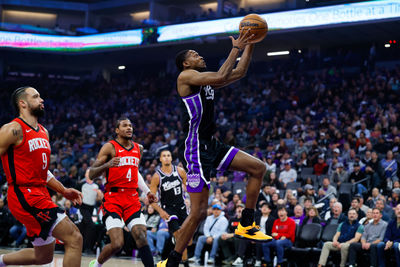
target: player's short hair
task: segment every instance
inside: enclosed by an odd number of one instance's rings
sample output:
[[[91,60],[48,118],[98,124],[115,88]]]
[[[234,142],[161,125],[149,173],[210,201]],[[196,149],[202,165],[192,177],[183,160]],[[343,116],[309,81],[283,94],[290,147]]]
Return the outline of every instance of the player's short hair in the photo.
[[[179,71],[183,71],[183,63],[186,59],[187,52],[190,50],[183,50],[179,52],[176,55],[176,65]]]
[[[171,151],[168,149],[165,148],[163,149],[159,152],[159,157],[161,157],[161,154],[164,152],[168,152],[172,155]]]
[[[127,120],[131,121],[130,120],[128,117],[124,116],[123,116],[119,118],[118,118],[115,125],[115,129],[119,128],[121,121]]]
[[[18,114],[19,114],[19,107],[18,103],[21,98],[25,96],[26,89],[31,88],[33,88],[30,86],[23,86],[14,90],[14,91],[11,96],[11,106],[12,106],[15,113]]]

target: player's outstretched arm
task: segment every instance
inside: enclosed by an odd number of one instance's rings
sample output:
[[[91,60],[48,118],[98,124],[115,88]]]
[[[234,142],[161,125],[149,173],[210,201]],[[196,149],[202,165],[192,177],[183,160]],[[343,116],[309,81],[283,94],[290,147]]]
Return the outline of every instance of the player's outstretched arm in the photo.
[[[2,126],[0,129],[0,155],[3,155],[8,149],[11,145],[14,145],[18,143],[18,141],[22,140],[23,139],[23,135],[21,126],[16,122],[12,122]]]
[[[231,75],[232,70],[235,64],[240,51],[246,47],[250,43],[248,42],[253,36],[249,31],[241,32],[240,36],[236,40],[231,35],[230,37],[232,41],[232,48],[228,57],[224,63],[217,72],[200,72],[192,69],[186,70],[181,73],[178,78],[178,89],[183,85],[191,85],[196,86],[209,85],[214,86],[225,82],[227,78]]]
[[[254,49],[254,44],[250,44],[245,47],[245,48],[243,53],[235,69],[233,69],[231,73],[227,78],[224,83],[220,84],[221,85],[216,85],[214,89],[216,88],[225,86],[234,82],[246,76],[252,57]]]
[[[75,189],[71,188],[65,188],[63,184],[56,179],[53,174],[49,171],[48,170],[47,187],[48,187],[57,192],[61,194],[67,199],[68,199],[75,205],[81,205],[82,203],[82,193]]]
[[[144,180],[142,175],[138,171],[138,186],[141,191],[145,194],[150,204],[155,203],[158,201],[158,200],[155,194],[153,194],[149,188]]]
[[[103,172],[109,168],[118,166],[120,159],[119,157],[115,157],[115,153],[114,146],[110,143],[106,143],[101,149],[98,155],[97,159],[90,168],[89,173],[89,178],[92,180],[100,176]]]

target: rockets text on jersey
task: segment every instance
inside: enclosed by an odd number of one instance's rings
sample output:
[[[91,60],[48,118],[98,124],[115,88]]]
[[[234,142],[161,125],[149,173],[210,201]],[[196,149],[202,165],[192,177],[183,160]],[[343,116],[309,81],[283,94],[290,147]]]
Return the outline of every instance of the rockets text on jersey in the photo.
[[[115,140],[111,140],[110,143],[114,146],[115,152],[115,157],[120,157],[120,161],[118,166],[116,167],[109,168],[106,174],[107,183],[106,186],[106,191],[109,191],[112,187],[125,188],[138,188],[138,175],[140,159],[140,149],[138,144],[133,142],[132,143],[133,146],[128,150]]]
[[[12,121],[14,121],[20,124],[23,136],[21,144],[14,146],[15,145],[9,147],[6,153],[1,156],[2,163],[6,174],[7,180],[10,185],[14,184],[24,186],[44,186],[47,182],[47,173],[49,165],[51,150],[47,134],[45,128],[39,124],[36,130],[28,124],[21,118],[17,118]]]

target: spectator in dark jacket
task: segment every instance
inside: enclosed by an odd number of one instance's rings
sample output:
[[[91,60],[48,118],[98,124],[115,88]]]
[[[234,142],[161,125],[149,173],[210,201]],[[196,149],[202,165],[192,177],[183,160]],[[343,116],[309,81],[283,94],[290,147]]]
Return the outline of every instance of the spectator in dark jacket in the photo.
[[[362,170],[361,169],[360,164],[357,162],[353,164],[353,168],[354,168],[353,172],[350,174],[349,179],[351,183],[355,183],[358,182],[363,179],[366,178],[365,172]],[[361,195],[362,194],[367,191],[367,189],[365,185],[367,181],[363,181],[365,182],[358,183],[356,187],[357,189],[357,193]]]
[[[304,224],[316,223],[320,223],[321,221],[318,211],[316,207],[312,206],[311,208],[306,211],[306,216],[303,221],[301,225],[302,226],[306,225]]]
[[[343,208],[342,204],[339,202],[335,202],[337,203],[334,203],[332,208],[331,215],[327,221],[326,222],[327,226],[329,224],[339,224],[347,220],[347,216],[342,212]]]
[[[320,219],[318,211],[316,207],[313,206],[307,210],[306,211],[306,216],[302,222],[302,223],[300,226],[299,232],[300,234],[302,230],[304,226],[304,225],[314,223],[320,224],[321,223],[321,219]]]
[[[365,171],[366,175],[370,177],[371,185],[372,188],[376,187],[381,188],[383,188],[383,181],[381,178],[382,169],[380,163],[377,152],[372,152],[371,155],[371,160],[366,163]]]
[[[378,265],[381,266],[385,266],[384,257],[384,251],[393,250],[393,251],[395,255],[397,267],[400,267],[400,252],[399,248],[400,240],[400,204],[396,206],[395,210],[396,218],[390,221],[386,229],[384,240],[378,244]]]
[[[365,212],[360,209],[360,201],[358,197],[353,197],[351,204],[351,207],[355,209],[356,210],[358,214],[358,218],[361,219],[365,217],[366,216]]]
[[[270,204],[264,202],[261,206],[261,214],[260,216],[256,216],[255,220],[257,225],[260,225],[260,228],[262,232],[266,234],[271,236],[272,232],[273,225],[276,218],[271,215],[272,208]],[[258,264],[257,263],[261,263],[262,253],[262,245],[259,243],[256,244],[257,250],[256,257],[256,265]]]

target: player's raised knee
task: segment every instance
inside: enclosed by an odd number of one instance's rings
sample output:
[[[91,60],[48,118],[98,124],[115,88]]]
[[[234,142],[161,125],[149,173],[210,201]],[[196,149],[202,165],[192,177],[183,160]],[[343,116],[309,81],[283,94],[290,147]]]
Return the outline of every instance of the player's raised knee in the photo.
[[[266,172],[266,165],[261,161],[257,160],[254,164],[253,168],[250,171],[250,175],[253,177],[259,178],[263,178]]]

